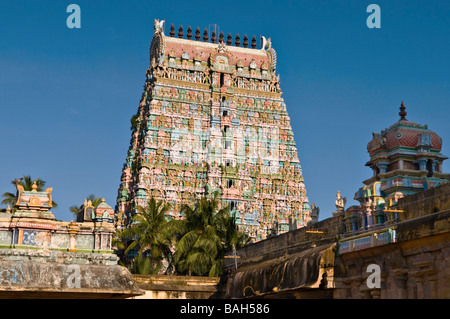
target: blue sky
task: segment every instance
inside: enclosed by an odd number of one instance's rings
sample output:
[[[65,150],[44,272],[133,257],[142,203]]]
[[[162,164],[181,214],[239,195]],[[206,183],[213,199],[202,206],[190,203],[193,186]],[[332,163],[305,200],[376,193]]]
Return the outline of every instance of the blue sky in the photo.
[[[54,199],[60,206],[52,211],[59,220],[72,220],[69,206],[80,203],[91,193],[104,198],[113,208],[131,135],[129,118],[136,113],[149,63],[149,47],[152,37],[154,19],[165,19],[167,34],[170,24],[204,28],[216,23],[225,34],[251,35],[271,37],[278,59],[277,70],[299,153],[309,200],[321,208],[320,219],[330,217],[338,189],[348,200],[347,205],[354,204],[353,195],[372,171],[364,165],[369,158],[366,148],[373,132],[379,132],[397,121],[400,103],[405,100],[409,120],[427,125],[444,139],[443,154],[450,156],[449,112],[450,108],[450,1],[225,1],[61,1],[33,1],[7,0],[0,3],[0,134],[2,138],[0,158],[0,193],[15,191],[10,182],[17,177],[28,175],[44,179],[53,190]],[[381,7],[381,29],[368,29],[366,7],[373,2]],[[81,29],[68,29],[66,8],[73,2],[81,7]],[[443,167],[444,172],[450,172],[450,165],[447,161]]]

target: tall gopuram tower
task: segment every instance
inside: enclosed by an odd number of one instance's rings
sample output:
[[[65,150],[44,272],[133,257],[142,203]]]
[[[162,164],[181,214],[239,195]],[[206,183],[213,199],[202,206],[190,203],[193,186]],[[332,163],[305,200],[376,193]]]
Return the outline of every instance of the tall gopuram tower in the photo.
[[[132,119],[132,137],[118,193],[117,213],[123,224],[129,223],[137,205],[145,206],[150,196],[163,200],[170,205],[169,215],[179,219],[182,205],[202,196],[211,197],[217,192],[222,205],[228,205],[240,228],[256,240],[303,226],[310,220],[310,210],[290,121],[279,85],[279,77],[276,73],[276,53],[269,40],[261,36],[261,47],[256,49],[256,37],[249,40],[245,34],[242,44],[239,35],[235,35],[234,42],[230,33],[225,38],[222,32],[218,35],[213,31],[210,39],[206,28],[201,34],[199,27],[194,32],[189,26],[185,39],[182,25],[176,34],[173,23],[168,37],[164,33],[164,21],[155,20],[153,39],[150,48],[150,66],[146,73],[145,89],[136,115]]]
[[[441,154],[442,144],[442,138],[437,134],[429,129],[427,125],[422,125],[406,119],[407,114],[405,105],[402,101],[400,108],[399,121],[379,133],[373,133],[372,140],[368,143],[367,149],[371,159],[365,164],[373,170],[373,176],[362,183],[366,184],[356,192],[354,199],[360,202],[360,206],[352,206],[346,211],[344,221],[346,232],[352,232],[371,229],[384,225],[393,223],[397,221],[399,212],[396,207],[400,198],[450,182],[450,174],[442,173],[442,162],[449,158]]]

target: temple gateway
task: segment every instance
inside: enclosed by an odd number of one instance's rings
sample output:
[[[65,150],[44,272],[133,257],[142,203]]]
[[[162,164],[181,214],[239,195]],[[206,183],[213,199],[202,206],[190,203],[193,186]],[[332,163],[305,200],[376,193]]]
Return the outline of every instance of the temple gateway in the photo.
[[[117,212],[119,224],[125,225],[129,223],[137,205],[145,206],[150,197],[162,200],[171,206],[168,214],[179,219],[181,206],[203,196],[211,198],[216,194],[223,205],[228,205],[239,227],[255,241],[304,226],[311,220],[310,211],[297,150],[289,118],[280,87],[280,79],[276,72],[276,52],[272,47],[270,38],[261,37],[261,45],[258,49],[254,35],[249,46],[249,38],[244,34],[242,45],[238,33],[233,41],[231,34],[225,38],[222,31],[218,36],[214,30],[210,39],[206,28],[202,35],[198,27],[195,32],[189,27],[185,39],[183,27],[179,27],[177,37],[172,23],[168,37],[164,32],[164,21],[155,20],[153,38],[150,48],[150,66],[146,73],[145,88],[136,114],[131,119],[132,136],[118,191]]]

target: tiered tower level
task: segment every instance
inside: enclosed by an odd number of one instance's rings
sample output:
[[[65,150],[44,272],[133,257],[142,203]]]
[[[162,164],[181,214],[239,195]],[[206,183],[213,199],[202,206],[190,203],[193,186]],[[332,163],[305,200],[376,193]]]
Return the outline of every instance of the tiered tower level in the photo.
[[[132,138],[118,193],[117,213],[122,224],[129,223],[137,205],[145,206],[150,196],[163,200],[170,205],[169,215],[179,219],[182,205],[202,196],[213,197],[216,192],[222,204],[230,206],[230,213],[236,217],[237,225],[255,240],[265,239],[269,234],[276,234],[304,226],[311,219],[308,201],[290,121],[282,95],[279,78],[276,74],[276,53],[271,44],[270,38],[261,37],[261,48],[256,48],[256,40],[253,35],[249,48],[249,40],[245,34],[241,47],[239,34],[235,36],[234,45],[230,33],[225,40],[222,32],[217,36],[213,30],[210,40],[206,28],[201,36],[199,28],[193,33],[189,26],[186,39],[181,25],[175,38],[175,29],[172,24],[169,36],[164,35],[164,21],[155,20],[153,39],[150,48],[150,66],[146,74],[145,88],[137,113],[132,119]]]

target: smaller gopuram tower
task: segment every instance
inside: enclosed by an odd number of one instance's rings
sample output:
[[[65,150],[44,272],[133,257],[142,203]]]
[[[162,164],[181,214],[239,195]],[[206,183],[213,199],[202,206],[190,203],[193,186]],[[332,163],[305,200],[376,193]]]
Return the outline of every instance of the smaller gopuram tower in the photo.
[[[269,38],[261,37],[261,46],[257,48],[256,38],[236,35],[233,40],[231,34],[226,35],[213,29],[210,37],[206,28],[203,32],[180,26],[177,34],[172,23],[169,34],[164,34],[164,21],[155,20],[153,37],[150,47],[150,66],[146,73],[145,88],[136,115],[131,118],[132,137],[118,192],[116,213],[120,224],[129,224],[137,206],[145,206],[151,197],[169,204],[168,214],[174,218],[183,218],[180,214],[182,205],[204,196],[210,198],[217,194],[221,203],[230,207],[230,214],[235,217],[237,225],[255,241],[299,227],[305,226],[311,219],[301,167],[290,121],[282,95],[279,76],[276,72],[277,57]]]
[[[449,158],[441,154],[442,144],[442,138],[434,132],[428,129],[427,125],[417,124],[406,119],[407,114],[405,105],[402,100],[399,114],[400,120],[379,133],[373,133],[372,140],[366,145],[371,159],[365,164],[373,170],[373,176],[362,183],[366,184],[356,192],[354,199],[360,202],[359,206],[351,206],[346,210],[344,220],[346,233],[370,229],[388,223],[392,223],[396,221],[400,212],[396,211],[397,199],[450,182],[450,174],[442,173],[442,162]]]

